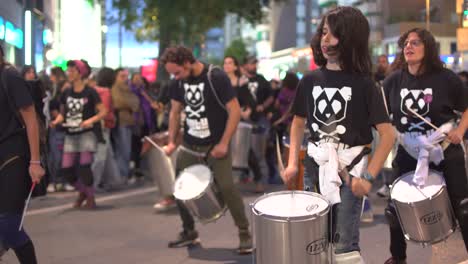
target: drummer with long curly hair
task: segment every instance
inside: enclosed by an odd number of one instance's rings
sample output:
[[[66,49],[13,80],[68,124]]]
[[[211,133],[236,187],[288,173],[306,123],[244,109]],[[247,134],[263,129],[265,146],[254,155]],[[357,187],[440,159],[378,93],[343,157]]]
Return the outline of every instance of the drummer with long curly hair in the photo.
[[[394,179],[416,169],[413,181],[419,184],[424,184],[425,175],[419,175],[418,171],[421,166],[417,161],[422,149],[429,152],[430,168],[443,173],[451,204],[460,226],[465,245],[468,246],[468,203],[466,199],[468,195],[467,180],[462,147],[463,137],[468,125],[468,90],[457,77],[455,73],[445,68],[439,56],[435,38],[429,31],[419,28],[414,28],[403,34],[399,39],[398,44],[401,49],[394,66],[397,70],[392,73],[384,82],[384,87],[389,109],[393,116],[393,124],[398,132],[399,147],[393,163]],[[397,218],[395,207],[390,202],[385,211],[390,227],[390,249],[392,257],[384,263],[388,264],[397,263],[406,263],[406,243],[401,226]],[[434,132],[446,134],[446,141],[451,143],[443,152],[443,161],[436,160],[436,150],[442,151],[444,144],[419,145],[415,143],[434,138]],[[461,121],[456,125],[457,111],[462,113]],[[440,127],[436,132],[435,127]]]

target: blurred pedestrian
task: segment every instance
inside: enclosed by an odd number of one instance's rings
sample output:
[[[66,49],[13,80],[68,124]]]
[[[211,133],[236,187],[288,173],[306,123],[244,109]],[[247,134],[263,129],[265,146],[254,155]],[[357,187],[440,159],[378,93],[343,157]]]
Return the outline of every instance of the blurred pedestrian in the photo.
[[[22,69],[22,76],[26,81],[30,81],[35,80],[38,78],[36,71],[34,67],[30,65],[24,65]]]
[[[94,187],[98,190],[110,190],[123,183],[115,158],[110,138],[110,130],[115,127],[116,121],[112,100],[111,88],[115,80],[115,73],[113,69],[106,67],[102,67],[94,76],[94,80],[95,86],[91,85],[97,92],[107,112],[106,116],[102,120],[102,132],[104,141],[98,143],[97,150],[94,156],[93,164],[91,166],[94,178]]]
[[[63,151],[63,146],[65,135],[65,129],[60,125],[53,127],[55,128],[50,127],[48,133],[49,154],[48,158],[50,175],[51,175],[50,182],[47,191],[52,192],[65,190],[66,191],[71,191],[76,190],[62,177],[60,177],[60,173]],[[60,67],[52,67],[50,75],[50,79],[52,83],[51,96],[51,100],[49,104],[49,109],[51,120],[55,120],[60,112],[60,98],[64,90],[69,87],[69,83],[67,81],[65,73]]]
[[[384,106],[382,93],[376,88],[371,75],[371,63],[368,45],[370,30],[366,17],[357,8],[340,6],[325,13],[311,44],[315,61],[320,68],[304,76],[298,86],[292,110],[294,116],[291,127],[291,135],[288,165],[282,177],[286,184],[297,176],[299,160],[298,155],[301,146],[306,123],[311,135],[307,148],[307,175],[317,183],[317,189],[331,204],[332,241],[333,257],[334,263],[363,263],[359,243],[359,226],[362,202],[362,197],[370,191],[373,182],[394,142],[394,133]],[[369,147],[372,140],[371,126],[376,127],[381,137],[381,141],[372,159],[368,159]],[[348,172],[350,177],[345,176]]]
[[[63,92],[61,99],[61,112],[51,124],[54,127],[59,124],[63,124],[66,132],[62,161],[62,167],[61,174],[78,190],[79,194],[73,206],[75,208],[80,208],[85,201],[84,208],[93,210],[96,206],[95,197],[95,190],[93,186],[93,174],[91,168],[93,160],[93,155],[97,148],[98,140],[102,140],[102,131],[100,128],[100,122],[106,115],[106,110],[97,92],[92,88],[85,84],[85,80],[89,75],[91,70],[88,64],[85,60],[71,60],[67,62],[67,74],[71,87]]]
[[[12,65],[5,61],[3,49],[0,45],[0,71],[1,75],[0,90],[0,142],[0,257],[7,249],[12,248],[21,264],[36,264],[37,260],[33,243],[23,228],[19,229],[26,199],[33,183],[38,184],[45,173],[40,160],[38,121],[33,102],[26,83],[19,73]]]
[[[137,124],[137,120],[135,120],[135,114],[140,111],[139,99],[131,90],[129,86],[128,71],[122,68],[115,69],[116,78],[113,86],[111,90],[112,94],[112,100],[116,115],[116,125],[112,132],[112,136],[114,140],[114,148],[116,160],[119,167],[120,175],[128,180],[130,179],[130,166],[132,143],[132,129]]]
[[[261,173],[260,178],[254,176],[254,181],[256,185],[255,190],[256,192],[260,193],[264,192],[264,185],[266,182],[269,172],[266,160],[266,148],[271,124],[267,117],[267,111],[274,101],[270,84],[262,75],[257,73],[258,59],[253,55],[248,55],[244,60],[244,66],[245,74],[248,78],[248,88],[254,99],[256,104],[255,109],[258,114],[258,118],[254,123],[251,140],[252,144],[252,149],[259,164]]]

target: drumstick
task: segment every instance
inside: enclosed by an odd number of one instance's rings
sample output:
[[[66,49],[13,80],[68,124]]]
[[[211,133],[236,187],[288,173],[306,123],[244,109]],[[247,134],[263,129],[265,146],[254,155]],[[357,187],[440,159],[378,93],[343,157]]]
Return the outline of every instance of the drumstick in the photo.
[[[25,202],[25,204],[22,215],[18,231],[21,231],[23,226],[24,221],[29,204],[29,203],[31,199],[32,193],[36,185],[37,184],[33,182],[28,196]]]
[[[278,165],[280,173],[281,174],[283,173],[285,168],[284,169],[284,164],[282,159],[281,154],[279,142],[279,137],[280,136],[276,135],[276,149],[277,153]]]
[[[406,103],[406,106],[409,111],[414,115],[416,116],[424,122],[436,130],[440,129],[433,124],[417,113],[410,107],[411,103]]]

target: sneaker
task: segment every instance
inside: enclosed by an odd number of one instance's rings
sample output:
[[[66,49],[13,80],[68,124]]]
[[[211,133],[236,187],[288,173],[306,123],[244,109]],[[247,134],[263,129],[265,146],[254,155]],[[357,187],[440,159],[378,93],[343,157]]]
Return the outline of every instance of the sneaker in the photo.
[[[56,192],[56,189],[54,184],[49,184],[47,187],[47,193],[52,193]]]
[[[64,190],[68,192],[73,191],[75,191],[75,187],[73,187],[73,186],[69,184],[65,184],[64,186]]]
[[[165,198],[165,199],[155,204],[154,203],[153,209],[160,212],[170,210],[168,209],[174,208],[176,207],[176,203],[174,199],[172,198]]]
[[[399,259],[395,257],[392,257],[390,258],[383,263],[385,264],[407,264],[406,259]]]
[[[365,223],[372,223],[374,219],[374,217],[370,201],[368,198],[364,197],[363,203],[363,207],[360,220]]]
[[[168,242],[168,247],[171,248],[178,248],[187,246],[196,245],[200,243],[200,240],[199,240],[197,231],[193,230],[189,231],[185,231],[180,232],[176,240]]]
[[[237,250],[238,254],[242,255],[247,254],[251,254],[253,251],[253,246],[252,239],[251,235],[249,231],[244,229],[240,229],[242,230],[239,230],[239,236],[240,242],[239,246]]]
[[[385,184],[380,188],[378,189],[377,194],[379,197],[388,198],[390,195],[390,188],[386,185]]]

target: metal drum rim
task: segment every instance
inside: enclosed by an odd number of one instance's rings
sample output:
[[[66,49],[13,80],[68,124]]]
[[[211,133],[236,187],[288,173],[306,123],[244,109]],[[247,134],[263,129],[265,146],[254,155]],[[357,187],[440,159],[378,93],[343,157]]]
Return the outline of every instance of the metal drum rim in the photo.
[[[328,214],[330,209],[330,205],[329,201],[325,199],[319,194],[314,192],[302,191],[295,190],[293,191],[285,191],[273,192],[265,194],[256,199],[251,205],[252,212],[254,215],[269,219],[278,222],[300,222],[312,220],[319,218]],[[290,193],[304,194],[320,198],[321,199],[326,202],[328,206],[324,210],[314,214],[306,216],[288,217],[278,216],[267,214],[262,213],[255,208],[255,204],[261,200],[265,199],[270,196],[277,195],[288,194],[292,194]]]
[[[207,219],[203,219],[196,217],[202,224],[207,224],[214,221],[218,220],[220,218],[226,213],[227,209],[227,205],[225,204],[222,209],[221,209],[219,213],[216,214],[212,217]]]
[[[443,241],[445,240],[456,231],[457,226],[455,223],[454,227],[450,228],[450,230],[445,234],[444,234],[442,238],[432,241],[425,241],[417,240],[412,238],[406,233],[404,233],[404,236],[406,240],[416,243],[420,243],[433,245]]]
[[[214,182],[214,178],[213,173],[209,167],[204,164],[196,164],[189,166],[181,171],[180,174],[181,174],[188,169],[193,166],[197,166],[201,165],[207,167],[211,177],[209,182],[205,189],[199,194],[197,196],[187,199],[180,199],[175,196],[175,191],[176,183],[178,178],[175,179],[174,184],[174,189],[173,193],[175,198],[178,200],[185,202],[186,201],[196,200],[200,198],[206,194],[209,188]]]

